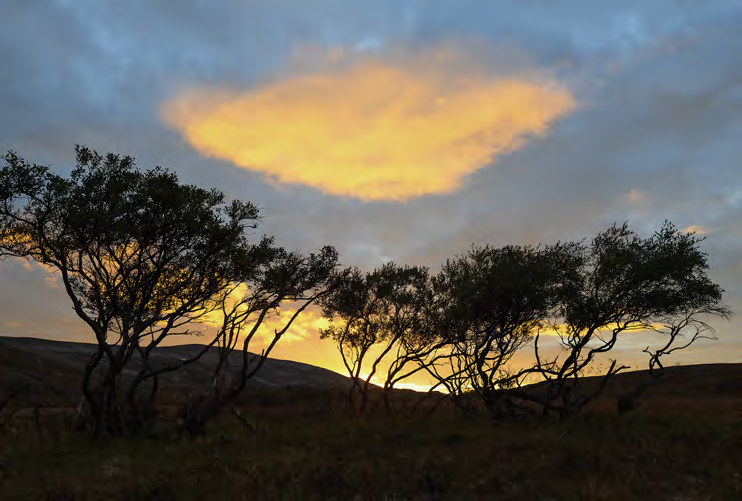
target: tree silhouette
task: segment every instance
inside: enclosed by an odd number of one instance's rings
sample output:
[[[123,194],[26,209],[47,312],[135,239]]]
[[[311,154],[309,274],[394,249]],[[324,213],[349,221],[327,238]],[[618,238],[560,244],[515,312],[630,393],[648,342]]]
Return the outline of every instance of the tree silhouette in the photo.
[[[184,423],[185,431],[192,436],[203,432],[206,425],[220,410],[231,404],[245,387],[248,380],[256,374],[280,339],[289,329],[298,316],[309,306],[326,295],[332,290],[338,260],[337,251],[328,245],[318,253],[305,255],[274,247],[265,240],[263,245],[240,267],[246,273],[239,276],[239,281],[228,295],[221,296],[216,310],[219,319],[215,337],[218,349],[218,359],[207,387],[185,408]],[[258,355],[250,355],[248,348],[266,319],[271,317],[284,319],[271,335],[267,345]],[[286,313],[281,313],[281,306],[288,302],[294,309]],[[232,359],[232,353],[240,354],[235,365]]]
[[[224,341],[224,332],[218,333],[199,353],[173,367],[153,367],[151,353],[168,337],[201,333],[200,321],[223,306],[237,285],[261,273],[264,281],[274,280],[276,289],[285,277],[271,272],[277,264],[303,258],[276,247],[268,236],[254,244],[248,241],[248,232],[259,224],[258,210],[251,202],[226,201],[222,192],[181,184],[175,174],[160,168],[138,171],[131,156],[103,155],[82,146],[75,147],[77,164],[68,179],[54,173],[47,167],[28,163],[11,151],[3,157],[6,163],[0,172],[0,257],[12,256],[36,261],[58,272],[77,315],[91,328],[98,347],[86,366],[82,387],[97,433],[118,433],[139,421],[152,404],[158,388],[158,375],[197,361],[210,347]],[[291,297],[298,278],[287,285],[289,292],[260,305],[269,310],[276,307],[276,301]],[[138,367],[133,377],[124,378],[125,371],[135,360]],[[144,381],[152,385],[143,397],[141,389]]]
[[[329,338],[336,342],[346,368],[352,381],[349,398],[353,407],[355,394],[360,394],[358,405],[361,410],[366,409],[371,380],[386,365],[384,381],[384,403],[389,407],[389,395],[395,384],[423,369],[415,363],[421,349],[425,349],[427,342],[421,335],[421,326],[423,311],[430,298],[429,276],[426,268],[414,266],[397,265],[391,262],[366,274],[357,269],[349,270],[338,278],[336,289],[322,300],[323,315],[331,321],[330,326],[321,331],[321,338]]]
[[[555,293],[560,275],[556,260],[565,246],[558,244],[545,247],[517,246],[511,245],[500,248],[488,246],[472,248],[466,255],[448,260],[434,279],[434,284],[437,307],[429,311],[434,317],[432,323],[447,343],[448,356],[437,357],[448,362],[446,368],[438,369],[435,364],[428,364],[429,371],[446,387],[454,402],[467,413],[471,408],[465,395],[472,393],[493,414],[513,413],[513,403],[503,390],[514,385],[518,376],[512,372],[509,363],[514,355],[530,341],[534,332],[544,324],[555,301]]]
[[[586,392],[578,383],[579,379],[589,372],[597,357],[613,349],[622,333],[629,331],[652,331],[664,324],[669,330],[669,343],[650,356],[650,369],[657,365],[661,356],[670,352],[672,346],[684,330],[698,328],[687,344],[675,345],[675,350],[685,348],[701,337],[708,327],[702,315],[726,318],[732,313],[722,302],[722,289],[707,277],[707,256],[698,248],[702,238],[680,232],[668,221],[650,238],[641,238],[625,224],[613,226],[597,235],[589,245],[580,244],[566,247],[560,265],[562,283],[558,291],[558,302],[550,320],[551,327],[558,335],[562,350],[558,356],[546,361],[541,354],[538,333],[535,341],[536,369],[545,380],[547,391],[538,401],[546,409],[565,415],[578,411],[598,395],[611,376],[627,368],[613,358],[598,387]]]

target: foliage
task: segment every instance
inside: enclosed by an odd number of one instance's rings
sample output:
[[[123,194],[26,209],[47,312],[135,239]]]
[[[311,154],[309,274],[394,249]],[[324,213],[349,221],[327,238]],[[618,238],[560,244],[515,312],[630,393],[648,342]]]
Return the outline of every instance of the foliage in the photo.
[[[653,351],[645,349],[650,356],[650,379],[656,379],[661,357],[688,346],[697,340],[714,336],[707,319],[713,316],[727,318],[731,312],[722,303],[722,289],[709,279],[707,257],[700,249],[701,238],[680,231],[668,221],[654,235],[643,239],[625,225],[615,225],[600,233],[589,243],[571,242],[540,246],[473,247],[467,254],[446,261],[439,273],[414,283],[405,272],[413,270],[390,263],[367,274],[355,270],[325,304],[324,314],[335,322],[322,336],[335,340],[356,388],[364,395],[383,358],[392,352],[389,370],[408,363],[415,367],[399,373],[395,383],[422,369],[432,376],[465,414],[484,408],[493,416],[512,416],[536,411],[553,412],[565,416],[579,411],[602,391],[609,378],[626,368],[612,359],[600,385],[587,392],[577,382],[586,375],[596,373],[598,357],[612,351],[624,331],[663,332],[668,342]],[[375,349],[379,351],[363,384],[359,383],[363,360]],[[548,358],[543,347],[546,332],[559,342],[557,354]],[[526,350],[532,345],[533,364],[528,366]],[[404,290],[408,295],[396,296],[386,291]],[[633,392],[636,399],[650,382]],[[540,383],[535,387],[523,388],[526,383]],[[403,310],[406,323],[398,320]]]
[[[201,333],[201,321],[216,310],[222,310],[238,285],[247,283],[256,288],[239,301],[250,304],[250,313],[261,311],[260,321],[284,300],[296,298],[322,281],[323,266],[334,266],[335,250],[327,247],[317,256],[304,257],[275,246],[270,236],[251,244],[247,235],[259,222],[258,208],[250,202],[226,201],[223,193],[180,183],[176,174],[158,167],[144,172],[135,167],[133,158],[110,154],[104,156],[83,146],[76,146],[77,164],[68,179],[55,173],[47,167],[28,163],[11,151],[3,157],[7,165],[0,170],[0,255],[34,260],[59,274],[76,313],[93,332],[98,346],[86,368],[82,387],[98,433],[118,433],[127,426],[138,426],[151,412],[158,386],[158,375],[198,360],[212,346],[225,339],[225,329],[220,330],[197,356],[174,367],[152,367],[151,354],[167,337]],[[245,322],[247,315],[232,316],[231,327]],[[136,362],[135,377],[126,379],[124,371]],[[152,383],[146,395],[142,401],[142,383]]]
[[[201,433],[206,423],[225,407],[231,404],[244,389],[248,380],[256,374],[281,338],[288,330],[299,315],[314,302],[322,298],[332,290],[338,259],[336,250],[328,245],[315,254],[304,255],[265,245],[258,258],[243,268],[250,272],[239,277],[239,282],[228,295],[222,296],[216,311],[221,318],[216,327],[215,339],[218,350],[218,360],[207,388],[193,400],[186,410],[184,421],[186,431],[192,435]],[[248,349],[266,318],[282,316],[281,307],[288,303],[295,309],[286,313],[281,327],[274,330],[272,337],[259,355],[250,355]],[[231,359],[234,352],[240,352],[236,371],[230,371]]]
[[[730,311],[722,303],[722,289],[707,277],[707,256],[698,248],[702,239],[692,234],[682,233],[671,223],[667,222],[649,238],[641,238],[626,225],[615,225],[597,235],[589,246],[582,244],[569,246],[561,264],[564,281],[558,292],[558,304],[551,317],[551,327],[558,334],[563,354],[547,361],[540,355],[537,335],[535,347],[537,362],[536,369],[548,386],[546,397],[538,402],[546,408],[564,414],[577,411],[596,396],[575,392],[578,379],[587,373],[598,355],[609,352],[616,344],[621,333],[640,330],[651,332],[662,322],[675,325],[675,340],[682,329],[699,325],[700,315],[730,316]],[[625,367],[613,360],[604,375],[605,381]],[[691,343],[699,338],[694,336]]]
[[[388,263],[366,274],[357,269],[347,270],[337,278],[336,285],[331,294],[322,299],[323,315],[331,321],[330,326],[321,331],[321,337],[331,339],[336,342],[344,364],[352,381],[349,398],[353,399],[356,393],[360,394],[360,409],[366,408],[369,387],[383,360],[389,358],[384,384],[385,394],[398,382],[421,370],[420,366],[410,369],[410,365],[419,357],[418,348],[427,348],[427,340],[423,339],[422,314],[425,305],[430,301],[431,293],[428,270],[422,267],[397,265],[393,263]],[[371,353],[370,367],[364,364],[373,347],[378,347],[377,352]]]
[[[8,152],[0,176],[0,257],[12,256],[35,261],[58,273],[76,313],[93,331],[98,346],[86,369],[82,387],[98,433],[141,427],[151,419],[161,375],[200,361],[206,353],[216,354],[208,384],[193,397],[182,413],[186,432],[195,436],[242,391],[295,320],[307,308],[317,304],[331,324],[320,336],[335,341],[352,382],[349,397],[355,408],[366,410],[373,378],[382,374],[385,407],[391,411],[389,394],[401,381],[421,372],[431,375],[465,414],[485,408],[492,417],[514,416],[538,411],[566,416],[580,411],[603,390],[610,378],[626,368],[612,358],[600,384],[587,389],[579,384],[629,331],[664,334],[664,344],[643,350],[649,355],[650,380],[625,395],[626,409],[662,374],[662,358],[703,338],[714,338],[709,319],[732,314],[722,302],[722,289],[709,278],[707,256],[699,247],[703,239],[680,231],[668,221],[651,237],[643,238],[623,224],[610,227],[589,241],[534,246],[474,247],[466,254],[447,260],[435,275],[426,268],[389,263],[366,273],[357,268],[338,271],[338,253],[329,245],[310,255],[287,251],[266,235],[254,243],[248,237],[259,221],[258,209],[250,202],[226,201],[222,192],[181,184],[174,173],[158,168],[140,172],[130,157],[102,155],[78,145],[77,164],[68,179]],[[210,341],[193,357],[172,365],[156,366],[151,353],[170,336],[208,333]],[[250,355],[248,349],[266,320],[284,315],[260,355]],[[557,340],[557,354],[544,348],[546,339]]]
[[[467,255],[448,260],[434,280],[436,308],[432,309],[432,323],[446,341],[449,351],[447,371],[442,373],[432,364],[428,364],[430,371],[458,401],[463,403],[462,397],[470,390],[493,413],[512,412],[511,402],[503,401],[503,390],[517,383],[517,378],[509,371],[508,364],[513,356],[531,340],[533,332],[542,327],[553,305],[560,274],[555,261],[565,247],[559,244],[551,247],[509,246],[498,248],[489,246],[472,248]]]

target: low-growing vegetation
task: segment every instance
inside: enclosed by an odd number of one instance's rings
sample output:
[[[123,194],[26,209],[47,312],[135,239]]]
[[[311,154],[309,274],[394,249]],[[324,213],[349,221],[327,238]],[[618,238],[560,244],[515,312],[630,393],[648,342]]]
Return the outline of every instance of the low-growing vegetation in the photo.
[[[369,411],[362,416],[348,412],[346,395],[291,395],[271,394],[244,408],[240,418],[224,415],[214,423],[209,434],[195,440],[172,434],[169,426],[141,435],[94,441],[89,435],[73,431],[62,418],[42,417],[42,432],[37,431],[32,415],[17,416],[0,430],[0,499],[78,500],[321,499],[325,500],[484,499],[624,500],[629,499],[737,500],[742,493],[742,428],[738,420],[663,413],[617,416],[614,412],[590,413],[568,420],[538,418],[494,423],[483,416],[464,418],[451,407],[439,407],[436,412],[404,417]]]

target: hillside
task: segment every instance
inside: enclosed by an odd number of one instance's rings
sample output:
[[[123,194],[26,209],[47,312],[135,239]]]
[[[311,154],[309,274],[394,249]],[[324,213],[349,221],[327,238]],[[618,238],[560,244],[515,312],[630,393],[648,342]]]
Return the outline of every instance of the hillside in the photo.
[[[20,386],[30,386],[32,392],[46,402],[72,402],[80,397],[80,384],[84,366],[94,350],[94,344],[67,342],[30,338],[0,337],[0,397]],[[306,388],[317,390],[336,390],[348,387],[349,382],[346,377],[329,370],[294,361],[269,359],[248,385],[248,391],[261,391],[273,389]],[[216,360],[216,351],[210,351],[199,362],[162,377],[165,397],[188,394],[195,385],[202,387],[208,380],[210,368]],[[189,357],[198,352],[203,346],[193,344],[160,348],[152,358],[154,364],[170,364]],[[136,370],[135,365],[129,374]]]
[[[620,416],[615,415],[616,397],[647,378],[643,371],[617,375],[597,405],[611,412],[586,413],[567,420],[542,419],[492,420],[485,415],[463,416],[442,405],[436,412],[386,413],[380,408],[361,415],[347,413],[346,398],[300,389],[348,388],[344,376],[304,364],[273,359],[253,382],[252,391],[269,390],[243,407],[245,420],[229,413],[213,423],[212,432],[191,441],[170,430],[173,414],[163,413],[162,428],[151,433],[95,442],[72,426],[71,407],[55,408],[53,400],[79,401],[79,376],[92,345],[37,340],[0,338],[0,397],[15,384],[31,384],[36,390],[0,422],[0,499],[114,500],[289,499],[547,499],[624,500],[628,499],[709,500],[740,499],[742,454],[742,363],[669,367],[657,384],[650,389],[637,412]],[[169,383],[183,391],[206,376],[206,370],[189,368]],[[186,356],[198,347],[194,345],[162,349],[162,360]],[[400,405],[420,396],[408,389],[397,394]],[[597,383],[596,379],[585,378],[586,388]],[[300,391],[271,391],[291,386]],[[42,404],[38,412],[27,405]]]
[[[638,409],[642,414],[703,416],[733,420],[742,418],[742,364],[700,364],[698,365],[676,366],[666,367],[662,376],[652,385],[647,390],[638,401]],[[608,383],[602,396],[593,406],[593,408],[615,411],[618,397],[629,392],[648,379],[648,371],[642,370],[618,374]],[[585,378],[583,382],[589,389],[594,388],[599,378]]]
[[[80,398],[80,382],[84,365],[95,347],[91,344],[53,341],[45,339],[0,337],[0,398],[10,393],[14,388],[30,386],[32,399],[46,403],[72,404]],[[693,414],[736,419],[742,417],[742,364],[704,364],[698,365],[667,367],[665,373],[645,394],[640,402],[640,412],[653,414]],[[346,377],[329,370],[294,361],[268,359],[259,373],[248,384],[247,393],[286,389],[337,390],[348,388],[349,381]],[[161,396],[167,401],[191,394],[194,387],[201,388],[208,381],[209,369],[215,361],[216,353],[212,352],[204,356],[200,362],[163,377]],[[618,374],[607,386],[603,396],[592,407],[615,412],[617,398],[638,385],[647,378],[646,370]],[[200,349],[200,344],[159,348],[155,363],[171,363],[190,356]],[[587,390],[597,384],[597,378],[585,378],[581,384]]]

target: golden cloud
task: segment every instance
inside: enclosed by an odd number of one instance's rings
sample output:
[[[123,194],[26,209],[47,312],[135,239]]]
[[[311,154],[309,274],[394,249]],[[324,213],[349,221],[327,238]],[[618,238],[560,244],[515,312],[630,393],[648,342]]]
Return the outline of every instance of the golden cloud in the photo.
[[[326,329],[329,325],[329,321],[321,316],[318,311],[308,309],[300,313],[282,337],[280,342],[283,344],[310,339],[319,339],[319,329]],[[275,331],[280,330],[284,327],[296,310],[287,308],[281,310],[280,316],[267,317],[256,333],[256,341],[267,344],[273,339]]]
[[[617,323],[610,323],[596,330],[598,334],[609,334],[615,330],[620,330],[626,332],[640,333],[660,331],[664,326],[660,323],[652,323],[648,325],[640,324],[632,324],[624,329]],[[548,326],[540,331],[541,336],[558,337],[561,335],[568,335],[568,326],[565,324],[559,324],[554,326]]]
[[[684,228],[679,232],[684,233],[693,233],[699,235],[705,235],[709,233],[709,230],[705,227],[701,225],[691,225]]]
[[[322,316],[319,311],[308,308],[299,314],[285,333],[281,336],[281,344],[286,344],[307,339],[319,338],[319,330],[329,327],[329,321]],[[260,347],[267,346],[273,339],[276,331],[281,331],[296,312],[299,306],[290,302],[279,309],[276,313],[265,317],[255,334],[254,340]],[[246,305],[240,304],[240,300],[250,293],[245,284],[239,284],[227,298],[226,311],[245,312]],[[218,309],[204,313],[197,322],[208,328],[219,328],[224,323],[224,314]],[[248,333],[252,327],[252,323],[248,322],[239,334],[241,337]],[[258,316],[256,312],[250,320],[254,320]]]
[[[33,273],[33,272],[42,271],[45,273],[44,279],[48,286],[52,288],[59,288],[62,286],[60,277],[57,273],[58,269],[50,265],[43,264],[31,259],[15,258],[13,262],[19,263],[26,270]]]
[[[240,167],[263,173],[274,182],[307,185],[332,195],[355,197],[364,200],[405,200],[422,195],[451,192],[460,186],[464,178],[501,156],[522,146],[531,137],[543,135],[554,120],[570,112],[577,104],[569,91],[543,72],[528,70],[484,71],[481,61],[462,51],[448,48],[400,57],[376,55],[332,55],[332,64],[286,76],[245,91],[210,88],[190,89],[179,94],[160,108],[164,121],[180,133],[202,155],[229,161]]]

